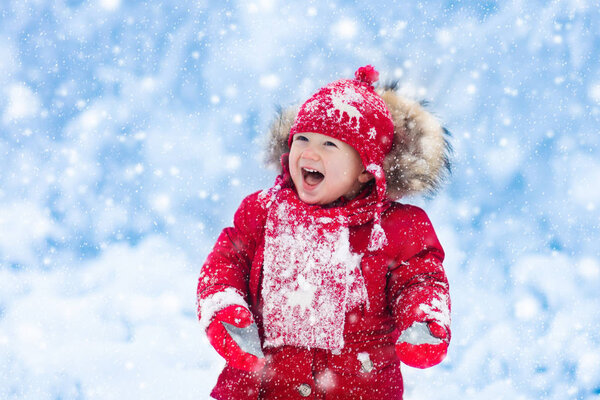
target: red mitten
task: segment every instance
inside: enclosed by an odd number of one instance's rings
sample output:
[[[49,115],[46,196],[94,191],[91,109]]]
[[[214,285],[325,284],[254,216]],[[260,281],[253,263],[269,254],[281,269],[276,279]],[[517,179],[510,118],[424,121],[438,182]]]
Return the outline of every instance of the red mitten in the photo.
[[[251,313],[247,308],[237,305],[231,305],[216,313],[212,321],[207,329],[207,335],[210,343],[221,356],[224,357],[228,364],[236,368],[248,371],[257,371],[263,368],[266,361],[262,352],[258,332]]]
[[[401,361],[409,366],[417,368],[428,368],[441,362],[446,356],[451,334],[449,329],[450,311],[449,300],[443,296],[433,295],[430,291],[421,290],[412,293],[403,299],[404,306],[400,308],[396,321],[400,336],[396,344],[396,351]]]
[[[442,361],[446,356],[449,343],[449,333],[443,326],[433,320],[429,322],[415,322],[408,328],[402,332],[396,344],[396,353],[402,362],[412,367],[419,368],[427,368],[436,365]]]

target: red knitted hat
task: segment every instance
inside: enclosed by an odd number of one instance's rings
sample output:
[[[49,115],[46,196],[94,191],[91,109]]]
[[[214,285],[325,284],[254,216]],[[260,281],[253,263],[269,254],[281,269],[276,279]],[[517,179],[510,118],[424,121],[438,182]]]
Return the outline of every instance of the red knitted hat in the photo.
[[[367,171],[374,175],[380,204],[386,199],[386,185],[385,176],[382,165],[385,157],[392,147],[394,134],[394,126],[390,112],[382,98],[375,92],[372,84],[378,80],[379,73],[370,65],[358,69],[355,73],[355,79],[344,79],[333,82],[320,89],[301,106],[290,132],[288,143],[290,147],[295,133],[310,132],[323,134],[345,142],[357,150]],[[380,212],[376,217],[376,224],[380,222]]]

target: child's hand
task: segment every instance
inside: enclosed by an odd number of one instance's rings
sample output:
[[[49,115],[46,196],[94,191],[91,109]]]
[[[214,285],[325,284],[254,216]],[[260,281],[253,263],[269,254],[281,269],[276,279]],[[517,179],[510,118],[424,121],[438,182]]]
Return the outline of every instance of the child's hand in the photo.
[[[221,356],[225,358],[228,364],[236,368],[248,371],[257,371],[263,368],[266,361],[262,352],[260,341],[257,328],[251,313],[247,308],[237,305],[231,305],[216,313],[213,320],[207,329],[207,335],[211,344]]]
[[[427,368],[439,363],[445,358],[449,342],[449,334],[446,328],[434,321],[428,322],[415,322],[408,328],[402,332],[396,344],[396,353],[402,362],[412,367],[419,368]]]

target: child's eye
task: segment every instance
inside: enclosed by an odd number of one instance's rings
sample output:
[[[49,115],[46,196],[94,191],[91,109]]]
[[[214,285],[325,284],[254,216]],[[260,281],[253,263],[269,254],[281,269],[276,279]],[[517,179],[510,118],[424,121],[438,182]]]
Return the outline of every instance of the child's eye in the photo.
[[[323,144],[326,146],[331,146],[336,147],[338,146],[334,143],[330,141],[327,141]]]
[[[294,140],[297,141],[308,141],[308,138],[302,135],[295,135]]]

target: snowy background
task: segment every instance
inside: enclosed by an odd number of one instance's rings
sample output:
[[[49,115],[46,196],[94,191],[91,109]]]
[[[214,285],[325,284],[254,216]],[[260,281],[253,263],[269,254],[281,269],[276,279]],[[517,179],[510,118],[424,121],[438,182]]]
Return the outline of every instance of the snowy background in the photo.
[[[359,65],[374,64],[385,80],[398,79],[405,95],[430,101],[430,107],[453,133],[454,169],[452,180],[435,199],[409,199],[427,210],[447,251],[446,265],[453,297],[453,342],[446,362],[430,370],[405,369],[406,399],[600,399],[600,13],[597,1],[450,1],[420,2],[280,1],[274,0],[149,2],[117,0],[4,0],[0,5],[0,399],[206,399],[223,364],[199,329],[195,314],[195,286],[201,264],[221,228],[228,225],[242,197],[271,184],[275,173],[262,168],[261,141],[277,106],[299,102],[330,80],[350,76]]]

